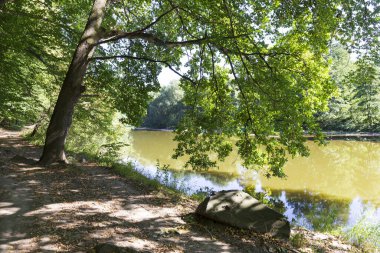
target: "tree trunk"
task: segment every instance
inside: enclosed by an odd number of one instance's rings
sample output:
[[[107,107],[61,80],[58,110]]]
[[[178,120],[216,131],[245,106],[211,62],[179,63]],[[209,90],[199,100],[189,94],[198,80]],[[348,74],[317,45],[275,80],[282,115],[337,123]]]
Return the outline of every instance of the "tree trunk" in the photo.
[[[82,84],[88,64],[88,60],[92,55],[95,50],[96,44],[99,40],[101,36],[101,25],[103,18],[107,1],[108,0],[95,0],[84,31],[80,41],[78,44],[62,86],[49,124],[46,135],[43,153],[38,164],[47,165],[56,162],[60,162],[67,163],[64,148],[65,140],[72,122],[72,118],[75,105],[84,91],[84,87]]]

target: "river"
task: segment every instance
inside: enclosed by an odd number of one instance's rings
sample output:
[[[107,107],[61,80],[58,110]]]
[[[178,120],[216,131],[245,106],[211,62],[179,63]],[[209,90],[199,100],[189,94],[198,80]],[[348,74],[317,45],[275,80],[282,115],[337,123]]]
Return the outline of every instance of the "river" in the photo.
[[[137,170],[148,177],[156,179],[167,185],[178,188],[189,194],[202,190],[215,190],[242,189],[247,186],[254,186],[257,191],[264,189],[270,189],[274,198],[282,200],[285,205],[285,214],[293,224],[320,231],[330,231],[339,227],[345,229],[353,226],[361,221],[380,224],[380,142],[336,140],[330,142],[325,146],[319,146],[311,141],[307,143],[311,153],[310,157],[297,157],[288,161],[285,167],[286,179],[280,179],[274,178],[268,179],[252,170],[247,170],[241,166],[235,152],[222,163],[218,163],[218,169],[213,169],[202,173],[184,169],[184,159],[172,160],[171,156],[176,145],[173,139],[174,134],[170,132],[158,131],[131,131],[130,149],[125,156],[124,161],[129,161],[134,163]],[[157,163],[161,168],[168,166],[169,170],[162,170],[157,168]]]

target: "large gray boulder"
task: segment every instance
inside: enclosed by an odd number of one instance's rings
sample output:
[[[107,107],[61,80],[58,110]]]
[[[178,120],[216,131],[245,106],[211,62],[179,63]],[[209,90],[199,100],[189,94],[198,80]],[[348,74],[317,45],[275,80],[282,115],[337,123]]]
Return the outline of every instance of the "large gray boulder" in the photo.
[[[259,233],[265,233],[277,238],[284,239],[288,239],[290,235],[290,227],[289,223],[283,215],[261,203],[259,201],[243,191],[232,190],[230,191],[222,191],[208,197],[200,204],[196,210],[196,213],[204,217],[235,227],[253,230]]]

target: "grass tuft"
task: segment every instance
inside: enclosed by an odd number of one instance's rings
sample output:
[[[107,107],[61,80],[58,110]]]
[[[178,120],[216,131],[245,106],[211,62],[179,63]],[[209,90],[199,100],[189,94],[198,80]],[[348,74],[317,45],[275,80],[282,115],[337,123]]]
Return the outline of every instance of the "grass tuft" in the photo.
[[[349,229],[347,231],[343,231],[343,237],[351,242],[355,245],[361,248],[366,252],[380,252],[380,222],[374,223],[367,219],[362,219]]]
[[[305,246],[306,244],[306,239],[304,235],[305,234],[299,233],[297,233],[295,234],[290,237],[290,241],[291,245],[295,247],[296,248],[301,248]]]

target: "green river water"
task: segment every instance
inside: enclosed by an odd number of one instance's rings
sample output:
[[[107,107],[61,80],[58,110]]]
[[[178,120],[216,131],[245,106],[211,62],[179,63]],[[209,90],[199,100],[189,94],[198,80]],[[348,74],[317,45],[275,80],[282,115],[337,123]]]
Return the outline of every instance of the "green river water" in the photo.
[[[338,140],[330,141],[327,146],[319,146],[311,141],[307,143],[312,154],[308,157],[297,157],[286,164],[285,171],[288,177],[284,179],[272,178],[268,179],[251,170],[247,170],[241,166],[235,152],[223,162],[219,164],[219,168],[210,170],[206,173],[195,172],[190,170],[184,170],[184,159],[175,160],[170,159],[176,144],[172,140],[174,135],[170,132],[158,131],[133,131],[131,134],[130,149],[123,160],[134,162],[137,170],[148,177],[157,179],[163,183],[180,188],[190,194],[200,189],[219,190],[242,189],[246,186],[255,186],[256,190],[270,189],[274,197],[282,200],[285,204],[285,214],[294,224],[321,231],[329,231],[339,227],[348,228],[363,220],[373,223],[380,223],[380,142],[368,141],[356,141]],[[164,171],[157,169],[157,160],[161,166],[168,165],[172,170]]]

